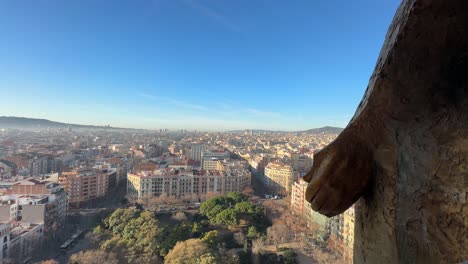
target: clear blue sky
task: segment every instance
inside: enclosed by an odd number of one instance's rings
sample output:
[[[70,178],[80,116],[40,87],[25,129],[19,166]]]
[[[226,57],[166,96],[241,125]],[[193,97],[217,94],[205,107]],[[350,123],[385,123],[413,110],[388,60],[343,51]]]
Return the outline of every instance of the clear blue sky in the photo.
[[[63,122],[143,128],[175,128],[219,130],[252,128],[267,129],[297,130],[323,126],[345,126],[353,115],[366,87],[374,67],[387,30],[400,1],[392,0],[323,1],[315,0],[280,1],[272,0],[134,0],[124,1],[4,0],[0,2],[0,115],[44,118]]]

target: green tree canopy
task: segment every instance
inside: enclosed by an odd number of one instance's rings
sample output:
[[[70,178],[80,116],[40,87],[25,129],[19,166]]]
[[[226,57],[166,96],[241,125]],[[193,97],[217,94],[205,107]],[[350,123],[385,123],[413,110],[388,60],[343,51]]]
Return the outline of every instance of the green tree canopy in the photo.
[[[207,200],[201,205],[200,212],[208,218],[211,223],[231,227],[239,224],[240,220],[243,225],[263,226],[263,209],[257,205],[254,204],[249,201],[247,196],[239,192],[232,192],[225,196],[218,196]]]
[[[248,196],[240,192],[231,192],[227,194],[228,195],[226,196],[234,201],[234,203],[238,203],[248,201]]]
[[[113,213],[103,221],[106,228],[110,229],[114,234],[120,234],[128,223],[133,219],[138,218],[141,212],[142,211],[135,209],[124,209],[120,208],[116,210]]]
[[[186,223],[182,223],[175,226],[168,226],[163,228],[163,232],[157,238],[160,250],[160,256],[164,256],[175,246],[177,242],[187,240],[193,236],[192,230],[193,226]]]
[[[229,208],[222,211],[218,214],[212,219],[213,223],[226,226],[233,226],[237,224],[238,222],[238,216],[237,211],[233,208]]]
[[[219,234],[220,233],[216,230],[212,230],[204,234],[204,236],[200,239],[204,242],[211,248],[215,249],[220,241]]]

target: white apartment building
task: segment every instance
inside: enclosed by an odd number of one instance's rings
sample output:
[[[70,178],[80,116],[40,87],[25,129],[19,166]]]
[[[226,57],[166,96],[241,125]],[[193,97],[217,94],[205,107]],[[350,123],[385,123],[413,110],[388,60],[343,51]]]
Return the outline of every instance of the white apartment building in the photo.
[[[219,193],[226,193],[236,191],[241,191],[246,187],[250,186],[251,182],[251,175],[248,169],[247,163],[243,162],[225,162],[220,165],[222,170],[190,171],[178,170],[171,168],[161,169],[153,171],[146,171],[135,173],[129,173],[127,177],[128,178],[127,193],[131,196],[138,199],[152,197],[156,197],[162,194],[179,197],[187,196],[200,195],[212,192]]]

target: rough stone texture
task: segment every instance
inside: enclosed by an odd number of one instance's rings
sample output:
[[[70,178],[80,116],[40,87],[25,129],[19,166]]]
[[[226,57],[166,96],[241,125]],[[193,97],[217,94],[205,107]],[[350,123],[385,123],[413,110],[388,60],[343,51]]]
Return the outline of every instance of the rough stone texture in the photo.
[[[350,123],[336,140],[316,155],[313,168],[305,178],[310,182],[306,195],[315,210],[328,216],[333,216],[344,211],[361,197],[357,205],[354,256],[355,263],[456,263],[468,260],[468,0],[404,0],[400,6],[387,34],[386,39],[364,97]]]

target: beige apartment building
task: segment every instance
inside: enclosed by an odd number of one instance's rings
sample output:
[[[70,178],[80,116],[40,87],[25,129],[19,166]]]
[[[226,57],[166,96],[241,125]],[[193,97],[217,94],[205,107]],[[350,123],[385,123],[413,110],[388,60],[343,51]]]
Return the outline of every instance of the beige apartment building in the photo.
[[[308,183],[301,179],[298,180],[300,181],[295,181],[293,184],[292,188],[291,201],[291,210],[296,214],[301,216],[305,215],[306,211],[310,205],[306,200],[305,198],[305,194],[308,184]]]
[[[354,205],[347,210],[343,214],[330,218],[329,218],[313,210],[309,202],[305,199],[305,195],[308,183],[301,179],[300,179],[292,185],[291,205],[291,209],[293,213],[304,218],[308,226],[312,226],[319,231],[322,236],[326,235],[330,237],[328,242],[344,259],[343,263],[352,263],[353,259],[354,237],[355,216]]]
[[[68,172],[63,172],[59,177],[59,183],[65,190],[68,194],[68,202],[70,207],[79,207],[82,203],[96,199],[104,196],[108,194],[109,180],[109,172],[105,170],[87,168],[83,169],[78,169]]]
[[[353,259],[354,241],[354,233],[355,219],[355,215],[354,204],[353,206],[343,213],[343,232],[342,237],[344,246],[343,251],[343,256],[348,263],[352,263]]]
[[[200,171],[184,170],[179,170],[172,168],[168,168],[151,171],[142,171],[135,173],[129,173],[127,177],[128,181],[127,190],[128,195],[134,198],[139,199],[152,197],[156,197],[163,194],[179,197],[201,196],[208,193],[227,193],[235,191],[240,191],[251,185],[251,176],[246,166],[240,166],[236,164],[218,164],[224,170],[204,170]]]
[[[277,163],[270,163],[265,167],[264,180],[264,184],[273,192],[290,192],[294,181],[294,172],[291,166],[289,165]]]
[[[202,169],[205,170],[223,170],[223,164],[222,160],[220,160],[216,158],[211,158],[213,159],[208,159],[203,161]]]

